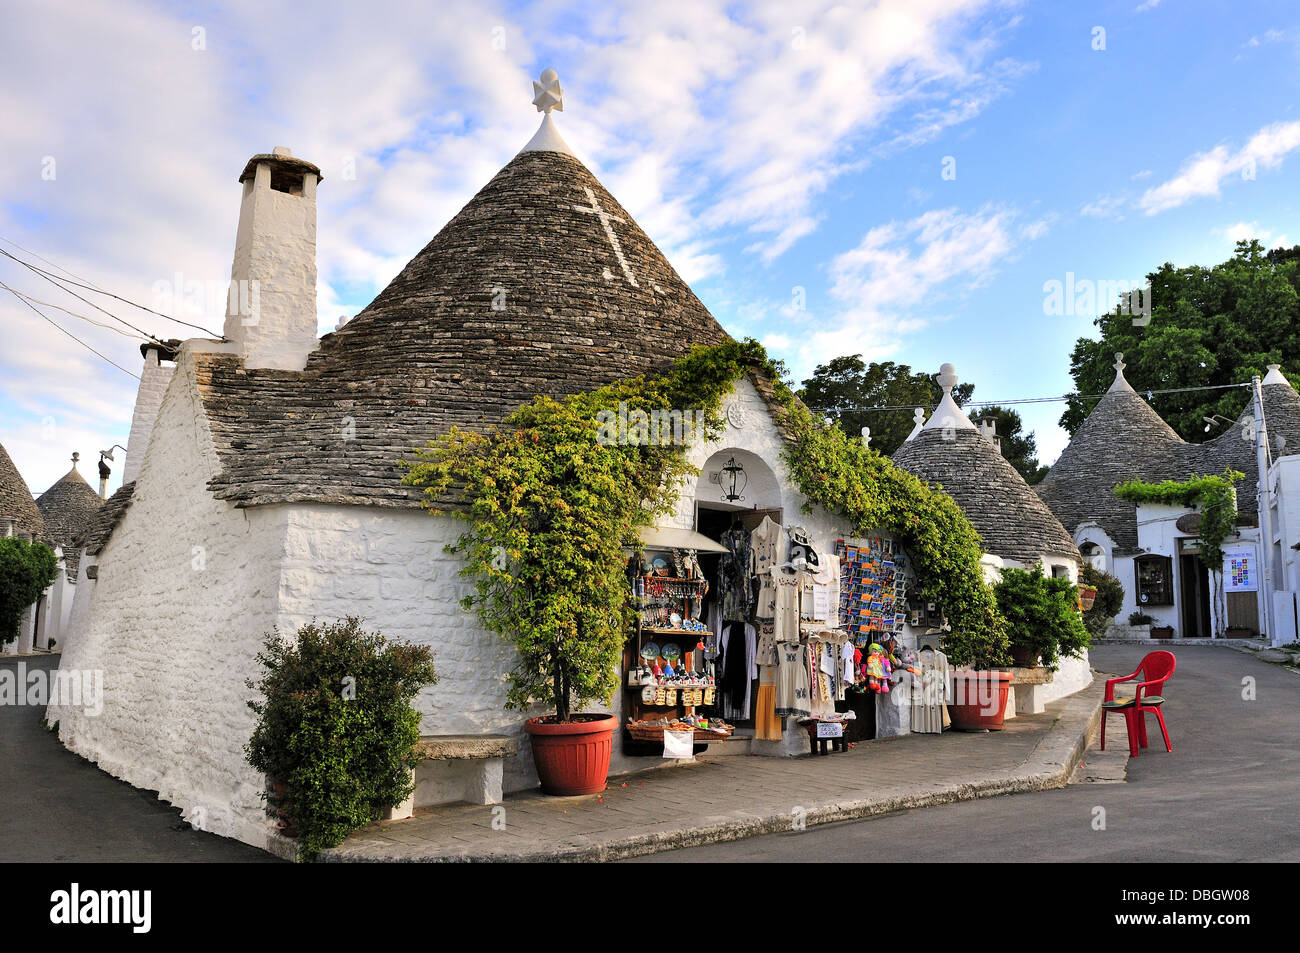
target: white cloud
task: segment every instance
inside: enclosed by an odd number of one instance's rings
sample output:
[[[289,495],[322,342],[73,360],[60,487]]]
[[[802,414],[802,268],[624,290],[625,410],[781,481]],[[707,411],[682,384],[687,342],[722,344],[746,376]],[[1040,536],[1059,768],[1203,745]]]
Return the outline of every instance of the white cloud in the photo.
[[[506,12],[501,0],[459,4],[394,3],[378,19],[372,5],[337,2],[302,10],[241,0],[198,12],[136,0],[107,6],[52,0],[11,10],[0,38],[0,113],[5,119],[7,161],[0,168],[0,233],[145,305],[154,282],[174,277],[221,283],[228,278],[239,203],[238,173],[249,155],[281,144],[322,166],[318,238],[320,326],[332,330],[339,314],[357,312],[530,137],[538,121],[529,104],[529,81],[541,66],[557,67],[568,96],[560,122],[565,137],[692,282],[722,272],[730,240],[767,263],[819,228],[824,200],[841,176],[888,150],[914,147],[975,116],[1021,77],[1028,66],[995,56],[1003,33],[1014,26],[1007,0],[882,0],[863,10],[828,0],[793,7],[777,0],[739,6],[718,0],[616,5],[576,0]],[[10,300],[0,302],[0,367],[5,415],[0,436],[33,485],[58,478],[72,449],[89,452],[124,440],[136,384]],[[79,447],[52,447],[20,437],[8,411],[27,420],[43,408],[93,408]],[[64,315],[59,322],[129,369],[141,359],[133,343]],[[199,333],[129,309],[119,311],[163,338]],[[36,295],[41,282],[0,264],[0,279]],[[39,175],[46,155],[58,164],[53,182]],[[204,49],[195,49],[195,27],[203,28]],[[219,330],[220,314],[198,322]],[[554,24],[582,23],[580,34]]]
[[[1021,242],[1031,241],[1045,233],[1048,224],[1045,219],[1020,225],[1017,211],[989,205],[969,214],[953,208],[930,211],[910,220],[889,223],[870,229],[856,247],[837,256],[829,264],[831,308],[815,319],[809,314],[802,322],[802,334],[783,336],[794,340],[787,352],[797,376],[838,353],[863,353],[867,360],[881,360],[897,353],[905,336],[952,317],[948,304],[972,290],[988,283]]]
[[[1154,9],[1159,6],[1162,0],[1145,0],[1134,9],[1136,13],[1146,12]]]
[[[1241,222],[1215,229],[1216,233],[1221,235],[1234,245],[1239,241],[1257,239],[1266,247],[1271,248],[1288,247],[1288,240],[1286,235],[1276,233],[1269,229],[1262,228],[1256,220],[1249,222]]]
[[[1176,208],[1195,198],[1220,195],[1221,186],[1231,177],[1253,178],[1259,170],[1278,167],[1287,155],[1300,147],[1300,121],[1274,123],[1261,129],[1240,149],[1233,151],[1223,144],[1191,157],[1175,177],[1146,191],[1137,204],[1149,215]]]

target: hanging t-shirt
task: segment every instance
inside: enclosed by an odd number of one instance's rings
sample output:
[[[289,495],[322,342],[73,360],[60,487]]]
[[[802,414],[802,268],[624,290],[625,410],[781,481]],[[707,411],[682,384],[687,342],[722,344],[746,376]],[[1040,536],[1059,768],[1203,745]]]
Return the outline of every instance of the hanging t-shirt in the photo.
[[[785,538],[781,526],[767,515],[750,535],[750,572],[758,578],[759,588],[755,616],[761,619],[774,617],[776,608],[775,604],[776,590],[772,573],[781,563],[781,541]]]

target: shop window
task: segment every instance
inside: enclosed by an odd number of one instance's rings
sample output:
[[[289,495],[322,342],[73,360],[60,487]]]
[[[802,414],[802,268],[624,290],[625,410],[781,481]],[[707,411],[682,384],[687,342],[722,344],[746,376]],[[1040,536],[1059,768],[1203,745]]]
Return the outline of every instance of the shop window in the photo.
[[[1134,561],[1137,599],[1140,606],[1167,606],[1173,604],[1172,558],[1165,556],[1150,554],[1137,557]]]

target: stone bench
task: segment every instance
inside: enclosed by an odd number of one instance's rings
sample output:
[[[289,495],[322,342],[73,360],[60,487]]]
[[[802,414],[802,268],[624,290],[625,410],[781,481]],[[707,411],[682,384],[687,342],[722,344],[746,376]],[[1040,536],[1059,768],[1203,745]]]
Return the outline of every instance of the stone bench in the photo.
[[[497,804],[503,798],[503,760],[518,753],[518,741],[512,736],[488,735],[429,735],[421,737],[415,748],[420,763],[413,773],[414,790],[405,802],[387,810],[385,820],[394,820],[412,817],[415,808],[462,801],[474,804]]]
[[[1008,701],[1008,717],[1012,717],[1012,713],[1020,715],[1039,714],[1045,711],[1045,686],[1053,682],[1055,673],[1046,668],[1040,667],[1027,668],[1017,667],[1012,669],[1014,679],[1011,686],[1011,696]]]

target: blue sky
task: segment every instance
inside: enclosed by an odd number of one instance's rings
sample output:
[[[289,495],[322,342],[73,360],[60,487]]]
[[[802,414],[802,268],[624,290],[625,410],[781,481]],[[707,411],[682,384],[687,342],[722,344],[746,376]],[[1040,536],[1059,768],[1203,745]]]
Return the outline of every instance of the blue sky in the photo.
[[[854,352],[932,372],[950,360],[983,400],[1059,395],[1069,390],[1068,353],[1092,315],[1046,315],[1043,284],[1071,273],[1094,282],[1137,279],[1163,262],[1213,264],[1227,257],[1237,236],[1300,244],[1295,171],[1300,161],[1300,17],[1289,2],[1028,2],[913,0],[849,4],[580,3],[316,4],[306,16],[290,5],[122,3],[101,7],[62,1],[10,4],[12,28],[0,36],[0,113],[6,117],[6,156],[0,164],[0,234],[110,290],[150,305],[176,274],[218,288],[228,279],[240,193],[235,180],[248,155],[285,144],[324,169],[319,201],[320,328],[358,311],[534,132],[530,82],[546,66],[557,69],[567,96],[557,124],[573,149],[627,207],[732,334],[759,337],[802,378],[820,361]],[[0,291],[0,439],[37,492],[65,472],[74,449],[90,479],[95,451],[126,440],[135,384]],[[138,369],[137,341],[45,307],[60,323],[127,369]],[[0,280],[43,301],[106,320],[4,259]],[[1056,403],[1024,409],[1048,462],[1065,446]],[[117,305],[112,311],[164,337],[192,332]],[[221,318],[194,301],[184,316],[216,330]]]

